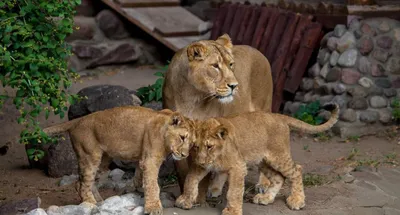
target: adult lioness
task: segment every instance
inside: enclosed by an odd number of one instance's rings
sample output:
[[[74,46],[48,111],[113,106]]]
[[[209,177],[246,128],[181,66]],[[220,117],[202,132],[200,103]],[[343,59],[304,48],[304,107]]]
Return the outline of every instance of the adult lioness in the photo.
[[[165,110],[157,112],[147,108],[141,107],[118,107],[102,111],[96,112],[86,116],[43,129],[48,134],[53,134],[65,131],[69,133],[74,150],[77,154],[80,178],[80,196],[83,202],[96,203],[92,189],[98,194],[97,189],[93,188],[96,172],[101,162],[103,154],[107,154],[110,158],[117,158],[123,160],[135,161],[139,160],[140,168],[143,172],[143,186],[145,194],[145,212],[149,214],[162,214],[162,206],[159,197],[158,175],[160,166],[165,158],[171,154],[174,159],[179,160],[188,156],[192,141],[193,126],[193,122],[179,114],[169,110]],[[134,182],[136,186],[141,186],[141,171],[137,169],[135,173]]]
[[[203,121],[197,127],[198,136],[194,146],[194,162],[185,181],[184,192],[175,202],[178,207],[189,209],[197,198],[199,181],[210,171],[225,172],[229,174],[229,189],[227,195],[227,205],[222,214],[227,215],[242,215],[244,184],[244,178],[247,173],[246,163],[259,163],[261,174],[268,178],[271,184],[259,184],[258,186],[263,191],[254,197],[253,202],[261,204],[268,204],[273,202],[284,181],[284,177],[290,181],[291,192],[286,202],[290,209],[298,210],[305,206],[305,198],[302,181],[302,167],[293,162],[290,149],[290,129],[297,129],[307,133],[318,133],[329,129],[336,123],[338,118],[339,106],[335,104],[327,104],[324,108],[332,111],[331,118],[323,125],[314,126],[291,117],[279,114],[260,112],[245,113],[223,118],[214,118]]]
[[[226,34],[215,40],[206,40],[195,42],[180,50],[175,54],[169,66],[165,79],[163,90],[163,107],[169,109],[176,110],[188,117],[196,119],[205,119],[211,117],[219,117],[237,113],[241,113],[253,111],[271,111],[273,87],[270,64],[261,52],[249,46],[243,45],[233,45],[229,36]],[[186,161],[181,161],[176,163],[181,189],[188,169]],[[218,187],[212,195],[217,196],[220,194],[226,175],[221,175],[218,181],[223,182],[216,185]]]

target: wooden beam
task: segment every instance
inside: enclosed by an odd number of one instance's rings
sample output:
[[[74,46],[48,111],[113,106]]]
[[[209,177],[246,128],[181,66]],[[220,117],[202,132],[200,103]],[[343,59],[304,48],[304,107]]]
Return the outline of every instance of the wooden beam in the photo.
[[[180,6],[180,1],[178,0],[116,0],[114,1],[123,7],[152,7],[171,6]]]
[[[371,6],[367,5],[361,6],[363,5],[349,5],[347,6],[348,12],[349,15],[368,16],[373,16],[375,17],[382,16],[386,17],[392,15],[398,15],[400,12],[400,4],[396,5],[391,5],[379,6],[375,5]]]

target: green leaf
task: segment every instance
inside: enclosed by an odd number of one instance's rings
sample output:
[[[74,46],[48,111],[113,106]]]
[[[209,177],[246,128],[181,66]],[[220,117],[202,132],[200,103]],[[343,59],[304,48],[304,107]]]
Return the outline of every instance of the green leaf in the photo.
[[[148,101],[152,101],[154,98],[156,94],[155,91],[151,91],[149,94],[148,99]]]
[[[60,103],[58,99],[56,99],[52,98],[51,101],[51,106],[55,108],[58,107],[59,103]]]
[[[17,121],[19,123],[17,124],[21,124],[25,121],[24,117],[20,116],[22,117],[19,117]]]
[[[158,89],[156,92],[156,101],[160,101],[162,98],[162,89]]]
[[[164,73],[160,72],[156,72],[155,74],[154,72],[154,75],[160,77],[164,77]]]
[[[64,118],[64,114],[65,114],[62,110],[60,113],[60,118],[63,119]]]
[[[45,112],[45,119],[47,120],[49,116],[50,112],[49,109],[46,109]]]
[[[28,156],[33,155],[34,155],[34,154],[36,150],[32,148],[28,149],[27,148],[26,152]]]
[[[36,109],[35,109],[31,111],[30,114],[32,117],[37,117],[39,115],[39,111]]]

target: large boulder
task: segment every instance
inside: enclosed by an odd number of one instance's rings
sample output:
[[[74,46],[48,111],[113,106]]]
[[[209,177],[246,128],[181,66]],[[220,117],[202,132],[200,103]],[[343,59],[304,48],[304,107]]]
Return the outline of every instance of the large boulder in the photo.
[[[5,204],[0,205],[0,214],[5,215],[17,214],[26,213],[30,211],[35,209],[40,208],[41,200],[39,197],[35,197],[35,198],[26,199],[13,201],[4,203]]]
[[[97,24],[107,38],[116,40],[123,39],[129,37],[129,33],[126,30],[124,24],[116,13],[106,9],[107,10],[103,10],[96,16],[96,20]]]
[[[62,137],[64,138],[59,138],[58,144],[51,144],[48,149],[48,172],[49,176],[54,177],[61,177],[65,175],[76,174],[78,173],[78,167],[77,158],[69,138],[69,134],[63,134]]]

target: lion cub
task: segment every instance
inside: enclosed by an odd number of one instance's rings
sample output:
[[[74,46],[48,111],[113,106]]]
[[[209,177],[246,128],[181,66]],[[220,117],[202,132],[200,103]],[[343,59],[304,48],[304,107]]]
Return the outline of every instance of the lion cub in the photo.
[[[291,128],[300,130],[309,133],[316,133],[330,129],[337,121],[339,108],[335,103],[323,107],[332,112],[331,118],[322,125],[314,126],[285,115],[261,112],[254,112],[221,118],[213,118],[200,122],[197,126],[197,139],[194,146],[194,164],[189,172],[185,182],[184,192],[176,201],[176,206],[186,209],[191,208],[198,194],[198,182],[211,171],[222,173],[228,173],[229,188],[227,194],[227,205],[221,214],[228,215],[242,215],[242,206],[244,187],[244,178],[247,173],[246,164],[251,163],[259,164],[261,175],[268,180],[259,181],[258,187],[261,192],[254,197],[253,202],[266,205],[273,202],[283,183],[285,177],[290,181],[291,193],[287,199],[287,204],[291,210],[299,210],[305,206],[305,198],[302,181],[302,167],[293,162],[290,150],[290,132]]]
[[[136,181],[136,185],[141,185],[141,171],[143,172],[143,186],[145,194],[145,212],[148,214],[162,214],[162,206],[159,197],[160,190],[157,180],[160,166],[165,158],[171,154],[176,161],[187,157],[191,148],[193,124],[192,121],[175,112],[168,110],[163,110],[158,112],[147,108],[139,107],[117,107],[98,112],[44,129],[47,134],[53,134],[65,131],[69,132],[70,138],[78,159],[80,180],[80,196],[83,202],[96,203],[92,190],[93,189],[96,195],[97,190],[94,185],[95,176],[102,159],[103,154],[107,154],[109,157],[133,161],[140,161],[140,171],[136,171],[135,177]]]

